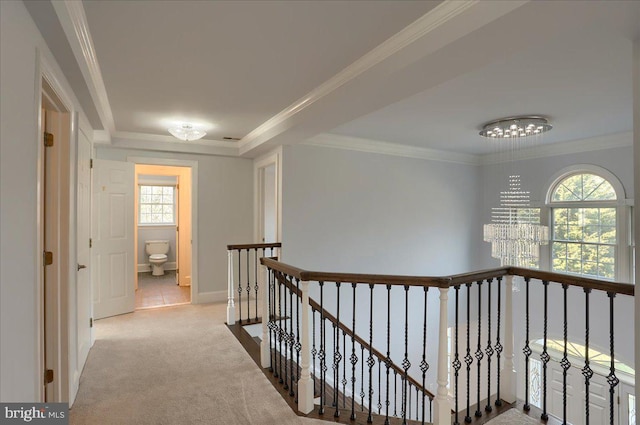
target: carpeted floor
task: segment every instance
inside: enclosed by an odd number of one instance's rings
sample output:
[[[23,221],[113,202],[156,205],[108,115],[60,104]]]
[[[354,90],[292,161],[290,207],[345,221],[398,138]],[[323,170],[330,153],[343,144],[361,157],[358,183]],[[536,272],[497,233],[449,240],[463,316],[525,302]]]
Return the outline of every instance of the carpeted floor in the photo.
[[[70,412],[70,423],[78,425],[124,425],[131,424],[178,425],[201,424],[248,425],[326,425],[326,422],[298,417],[288,406],[225,326],[225,304],[187,305],[147,310],[95,321],[96,340],[81,377],[79,393]]]
[[[522,414],[519,410],[515,409],[511,409],[506,412],[495,418],[487,422],[485,425],[527,425],[540,424],[540,421],[528,416]]]

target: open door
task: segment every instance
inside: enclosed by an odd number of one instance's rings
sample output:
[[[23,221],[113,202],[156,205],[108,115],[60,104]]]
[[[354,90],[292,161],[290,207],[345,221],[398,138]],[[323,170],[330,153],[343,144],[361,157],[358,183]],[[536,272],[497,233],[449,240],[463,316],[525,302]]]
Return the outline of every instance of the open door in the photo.
[[[94,160],[93,200],[94,204],[94,233],[92,253],[94,318],[98,319],[134,311],[135,305],[134,275],[135,271],[134,236],[134,163],[102,160]]]

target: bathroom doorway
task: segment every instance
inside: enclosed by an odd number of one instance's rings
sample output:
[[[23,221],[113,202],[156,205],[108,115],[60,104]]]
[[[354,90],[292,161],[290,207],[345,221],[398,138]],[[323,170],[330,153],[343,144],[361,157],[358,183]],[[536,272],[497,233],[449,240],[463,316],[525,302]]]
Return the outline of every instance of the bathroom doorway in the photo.
[[[136,309],[142,309],[192,303],[192,251],[191,247],[192,235],[192,182],[191,167],[160,165],[135,164],[135,215],[136,289]]]

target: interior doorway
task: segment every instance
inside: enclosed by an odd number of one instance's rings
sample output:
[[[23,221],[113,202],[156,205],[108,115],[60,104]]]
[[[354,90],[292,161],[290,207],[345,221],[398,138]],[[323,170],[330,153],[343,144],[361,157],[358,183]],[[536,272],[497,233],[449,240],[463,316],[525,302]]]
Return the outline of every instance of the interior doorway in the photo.
[[[255,171],[256,215],[256,242],[263,243],[280,242],[281,236],[281,230],[280,183],[280,172],[279,168],[280,158],[280,152],[276,152],[272,154],[256,161],[254,167]]]
[[[192,302],[192,167],[142,164],[136,164],[134,184],[135,214],[134,242],[136,255],[135,294],[136,309],[153,308]]]

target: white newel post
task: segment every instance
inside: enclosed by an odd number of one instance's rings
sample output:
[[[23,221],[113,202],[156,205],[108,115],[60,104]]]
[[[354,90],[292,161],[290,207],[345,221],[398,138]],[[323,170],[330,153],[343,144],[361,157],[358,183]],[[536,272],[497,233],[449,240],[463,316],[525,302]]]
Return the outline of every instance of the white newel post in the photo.
[[[235,325],[235,313],[234,290],[233,267],[233,250],[228,250],[228,293],[227,316],[227,325]]]
[[[514,364],[514,340],[513,317],[513,276],[509,274],[506,278],[505,316],[504,319],[505,327],[504,350],[504,355],[505,359],[503,369],[501,372],[501,398],[508,403],[512,403],[516,401],[517,390],[516,381],[517,376]]]
[[[448,339],[447,335],[448,325],[448,294],[449,288],[440,288],[440,306],[439,329],[437,375],[437,391],[435,399],[435,413],[433,418],[435,425],[449,425],[451,422],[451,404],[448,397],[447,382],[448,384]]]
[[[260,287],[262,290],[262,326],[261,349],[261,366],[267,369],[270,365],[270,336],[268,328],[269,317],[270,313],[269,308],[269,302],[270,286],[268,277],[269,273],[268,269],[264,266],[260,266],[262,278]]]
[[[314,386],[310,371],[310,356],[311,358],[310,336],[311,328],[310,330],[309,315],[310,308],[309,301],[309,291],[308,289],[309,283],[304,280],[301,284],[302,299],[301,308],[301,374],[298,383],[298,410],[304,414],[310,413],[314,408]]]

